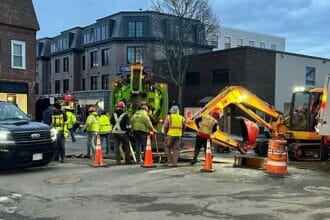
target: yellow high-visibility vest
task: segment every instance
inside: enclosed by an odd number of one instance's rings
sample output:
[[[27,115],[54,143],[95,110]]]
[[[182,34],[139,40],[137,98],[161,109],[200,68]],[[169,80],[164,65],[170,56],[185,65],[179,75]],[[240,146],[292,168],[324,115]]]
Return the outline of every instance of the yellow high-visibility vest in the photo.
[[[181,137],[183,133],[183,129],[184,125],[183,117],[181,115],[177,114],[172,114],[168,116],[169,122],[169,128],[167,134],[169,136],[177,137]]]
[[[216,122],[217,124],[217,121],[215,119],[208,115],[204,115],[206,116],[202,116],[202,119],[200,123],[199,124],[199,132],[201,132],[205,134],[211,135],[212,133],[212,129]]]
[[[100,134],[109,134],[111,130],[111,127],[109,119],[106,115],[101,115],[99,118],[99,124]]]

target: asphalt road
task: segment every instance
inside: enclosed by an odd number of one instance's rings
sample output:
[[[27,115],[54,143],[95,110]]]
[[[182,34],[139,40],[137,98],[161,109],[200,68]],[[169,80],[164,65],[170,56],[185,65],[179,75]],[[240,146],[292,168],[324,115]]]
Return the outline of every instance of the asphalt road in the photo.
[[[232,159],[229,155],[215,154],[221,163],[213,163],[216,171],[212,173],[201,173],[202,161],[191,167],[188,163],[182,163],[176,168],[167,168],[157,163],[158,168],[146,169],[136,165],[115,165],[113,160],[105,160],[110,166],[102,168],[91,168],[91,160],[75,158],[67,158],[65,163],[51,163],[48,167],[9,171],[0,173],[0,219],[80,219],[173,219],[291,219],[330,219],[330,194],[329,163],[314,162],[294,163],[289,163],[289,175],[284,178],[273,178],[261,170],[242,168],[233,168]],[[67,151],[85,152],[84,137],[74,143],[67,141]]]

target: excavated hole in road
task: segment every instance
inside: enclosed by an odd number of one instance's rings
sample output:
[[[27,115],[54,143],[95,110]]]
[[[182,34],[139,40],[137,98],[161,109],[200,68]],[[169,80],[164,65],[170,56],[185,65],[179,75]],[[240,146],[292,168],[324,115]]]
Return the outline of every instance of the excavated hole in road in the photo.
[[[54,184],[72,184],[82,181],[78,178],[71,177],[65,176],[55,176],[57,177],[52,177],[44,180],[45,183]]]

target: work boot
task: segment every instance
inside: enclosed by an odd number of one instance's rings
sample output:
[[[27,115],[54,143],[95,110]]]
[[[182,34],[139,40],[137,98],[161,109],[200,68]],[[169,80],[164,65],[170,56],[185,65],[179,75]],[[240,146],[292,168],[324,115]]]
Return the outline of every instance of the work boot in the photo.
[[[192,162],[191,160],[191,165],[193,165],[197,163],[197,158],[199,154],[200,150],[201,149],[197,149],[195,148],[194,152],[194,156]]]

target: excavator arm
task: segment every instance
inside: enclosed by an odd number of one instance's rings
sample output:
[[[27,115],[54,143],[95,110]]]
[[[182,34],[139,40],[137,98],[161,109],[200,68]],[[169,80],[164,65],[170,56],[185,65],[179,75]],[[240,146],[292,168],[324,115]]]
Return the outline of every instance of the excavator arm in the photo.
[[[205,105],[202,109],[187,120],[187,127],[197,131],[198,129],[195,123],[195,118],[204,115],[210,114],[211,111],[216,110],[222,112],[228,106],[232,104],[236,106],[257,122],[263,125],[272,131],[275,136],[279,130],[279,126],[282,122],[281,114],[276,111],[274,107],[271,106],[246,89],[240,86],[229,86],[223,90],[214,98]],[[255,123],[245,118],[241,117],[239,119],[242,127],[243,135],[243,141],[239,141],[231,138],[230,134],[220,131],[219,129],[213,134],[212,139],[213,142],[224,147],[230,147],[238,149],[241,153],[245,153],[249,150],[254,148],[256,144],[256,139],[259,133],[259,128]],[[256,110],[262,112],[271,118],[276,120],[274,123],[268,122],[254,112]]]

